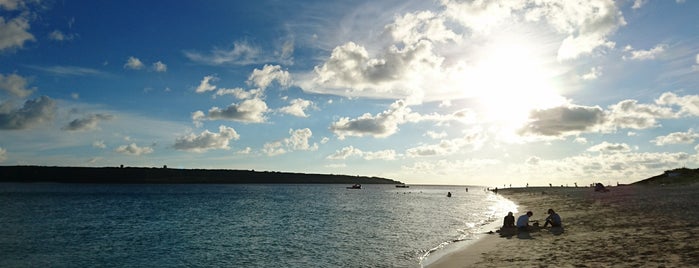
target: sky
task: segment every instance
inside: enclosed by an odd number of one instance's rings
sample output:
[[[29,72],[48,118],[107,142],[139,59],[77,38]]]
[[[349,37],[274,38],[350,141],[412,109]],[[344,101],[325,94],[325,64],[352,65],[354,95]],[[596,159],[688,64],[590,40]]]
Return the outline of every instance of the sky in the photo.
[[[414,184],[441,184],[493,186],[574,185],[630,183],[679,167],[698,168],[699,160],[699,0],[600,0],[578,1],[539,0],[463,1],[446,0],[250,1],[78,1],[0,0],[0,165],[107,166],[232,169],[377,176]]]

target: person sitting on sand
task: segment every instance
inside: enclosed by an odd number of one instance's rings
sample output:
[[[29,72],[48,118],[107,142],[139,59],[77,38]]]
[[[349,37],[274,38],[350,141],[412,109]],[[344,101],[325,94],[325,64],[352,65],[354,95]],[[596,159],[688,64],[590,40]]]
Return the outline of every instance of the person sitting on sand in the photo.
[[[550,215],[546,218],[546,221],[544,225],[544,229],[545,228],[550,224],[553,227],[561,227],[562,222],[560,216],[556,213],[555,213],[553,209],[548,209],[547,213]]]
[[[513,212],[509,212],[507,216],[504,217],[503,228],[508,228],[515,227],[515,219],[513,215]]]
[[[533,217],[533,212],[529,211],[526,214],[519,216],[516,223],[516,227],[517,227],[519,231],[528,231],[529,229],[529,219],[532,215]]]

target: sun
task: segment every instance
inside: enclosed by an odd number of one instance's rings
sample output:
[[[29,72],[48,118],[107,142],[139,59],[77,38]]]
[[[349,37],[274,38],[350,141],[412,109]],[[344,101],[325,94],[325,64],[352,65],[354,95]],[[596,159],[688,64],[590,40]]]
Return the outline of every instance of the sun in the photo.
[[[479,112],[485,120],[496,123],[506,128],[520,127],[527,121],[530,110],[550,108],[563,104],[566,100],[556,90],[554,81],[556,76],[551,67],[544,47],[536,44],[529,39],[514,35],[507,35],[502,37],[493,39],[481,48],[476,59],[462,81],[460,86],[466,90],[470,91],[468,95],[472,96],[480,105]]]

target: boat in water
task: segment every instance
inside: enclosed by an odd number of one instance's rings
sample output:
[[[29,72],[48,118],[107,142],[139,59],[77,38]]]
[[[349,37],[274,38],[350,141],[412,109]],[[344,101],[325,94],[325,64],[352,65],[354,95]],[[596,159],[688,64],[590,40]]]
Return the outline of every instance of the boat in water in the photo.
[[[409,185],[403,184],[399,184],[394,186],[397,188],[409,188]]]
[[[350,189],[360,189],[362,188],[361,184],[355,184],[353,185],[345,188]]]

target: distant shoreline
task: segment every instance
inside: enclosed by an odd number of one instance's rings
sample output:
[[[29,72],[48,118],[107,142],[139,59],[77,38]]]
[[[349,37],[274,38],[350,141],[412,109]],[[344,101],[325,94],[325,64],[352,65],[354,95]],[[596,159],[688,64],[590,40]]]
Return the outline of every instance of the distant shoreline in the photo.
[[[324,174],[319,174],[280,172],[245,170],[205,169],[179,169],[163,167],[159,168],[135,167],[72,167],[50,166],[0,166],[0,182],[30,183],[43,182],[68,183],[78,183],[117,184],[121,183],[146,184],[251,184],[255,183],[264,184],[396,184],[402,184],[402,182],[390,179],[377,177]]]

